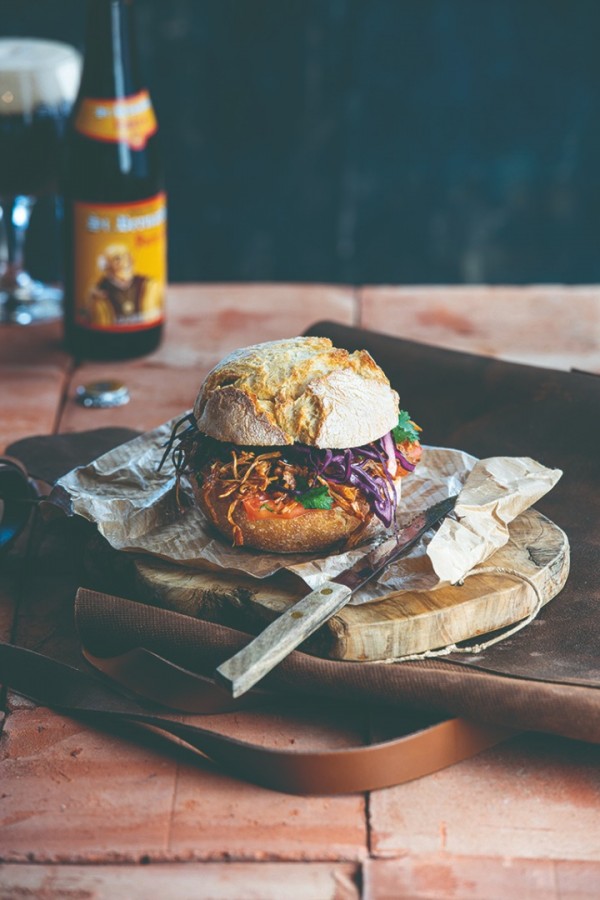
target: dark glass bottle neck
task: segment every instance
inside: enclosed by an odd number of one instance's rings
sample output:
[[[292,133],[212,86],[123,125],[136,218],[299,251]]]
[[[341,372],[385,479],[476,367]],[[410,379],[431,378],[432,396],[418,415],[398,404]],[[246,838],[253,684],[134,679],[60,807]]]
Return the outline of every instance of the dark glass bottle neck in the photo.
[[[88,6],[84,62],[80,92],[80,96],[100,99],[113,97],[118,98],[126,97],[136,93],[144,87],[139,72],[135,32],[134,9],[133,0],[89,0]]]

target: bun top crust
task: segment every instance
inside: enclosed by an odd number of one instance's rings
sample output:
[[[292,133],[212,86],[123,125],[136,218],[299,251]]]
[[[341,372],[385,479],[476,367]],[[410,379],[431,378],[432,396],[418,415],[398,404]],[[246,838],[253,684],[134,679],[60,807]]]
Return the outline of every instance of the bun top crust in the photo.
[[[202,386],[195,403],[194,414],[199,430],[218,440],[244,445],[272,446],[301,443],[322,448],[346,448],[359,446],[377,439],[397,425],[400,400],[384,373],[365,350],[352,352],[334,348],[329,338],[300,337],[255,345],[235,351],[224,359],[210,372]]]

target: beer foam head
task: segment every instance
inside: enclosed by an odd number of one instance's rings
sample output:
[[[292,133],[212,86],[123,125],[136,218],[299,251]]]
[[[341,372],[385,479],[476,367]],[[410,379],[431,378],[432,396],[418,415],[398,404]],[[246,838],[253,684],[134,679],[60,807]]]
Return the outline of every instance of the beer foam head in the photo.
[[[77,94],[81,71],[81,57],[76,49],[64,43],[34,39],[4,38],[0,40],[0,114],[6,115],[31,113],[40,106],[57,107],[64,103],[72,104]]]

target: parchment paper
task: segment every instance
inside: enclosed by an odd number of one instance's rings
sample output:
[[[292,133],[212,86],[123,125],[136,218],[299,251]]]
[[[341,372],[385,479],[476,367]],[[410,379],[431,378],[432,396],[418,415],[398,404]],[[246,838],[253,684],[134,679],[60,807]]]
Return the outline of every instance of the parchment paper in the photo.
[[[57,487],[67,492],[72,512],[94,523],[113,548],[121,551],[151,554],[171,562],[200,569],[238,571],[257,578],[265,578],[284,568],[313,588],[339,573],[366,554],[380,536],[348,552],[317,556],[310,554],[271,554],[234,547],[214,532],[202,513],[192,504],[190,488],[183,479],[185,510],[182,514],[175,499],[175,472],[170,460],[157,472],[164,446],[178,417],[82,466],[59,479]],[[400,527],[420,511],[449,496],[459,494],[454,517],[447,519],[433,537],[426,537],[414,550],[353,597],[354,604],[372,601],[395,590],[431,590],[444,584],[460,581],[475,565],[480,564],[508,540],[508,523],[551,489],[561,476],[561,470],[551,470],[530,459],[498,457],[480,461],[459,450],[426,446],[415,472],[403,479],[398,521]]]

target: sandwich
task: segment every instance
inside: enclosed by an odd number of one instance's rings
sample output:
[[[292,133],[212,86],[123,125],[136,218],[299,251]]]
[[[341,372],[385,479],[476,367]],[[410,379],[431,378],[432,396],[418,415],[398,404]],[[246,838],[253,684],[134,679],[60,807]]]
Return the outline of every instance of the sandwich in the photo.
[[[210,372],[201,387],[192,412],[176,424],[162,460],[172,453],[178,479],[188,476],[196,502],[214,528],[236,546],[278,553],[317,552],[354,545],[377,529],[395,527],[402,478],[413,471],[421,455],[419,428],[399,407],[399,396],[368,352],[336,349],[327,338],[301,337],[255,345],[232,352]]]

